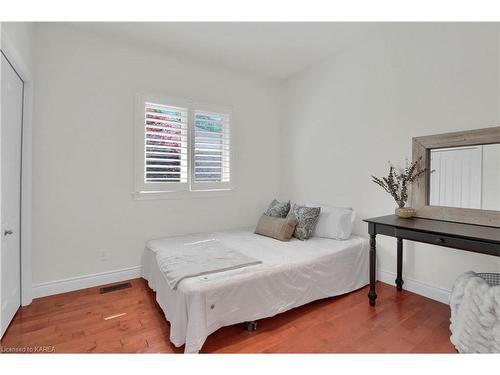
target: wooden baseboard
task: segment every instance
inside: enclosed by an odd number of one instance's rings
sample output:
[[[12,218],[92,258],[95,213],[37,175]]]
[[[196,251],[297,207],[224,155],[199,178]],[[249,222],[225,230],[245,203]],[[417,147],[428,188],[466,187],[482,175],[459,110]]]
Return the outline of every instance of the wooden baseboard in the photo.
[[[142,266],[136,266],[127,268],[80,276],[48,282],[33,285],[33,297],[36,298],[58,294],[122,281],[142,277]],[[450,290],[439,287],[410,278],[404,278],[404,289],[437,301],[447,304],[449,303]],[[396,276],[395,272],[383,270],[378,270],[378,280],[394,286]]]
[[[118,282],[131,279],[142,277],[142,266],[136,266],[127,268],[80,276],[52,281],[33,285],[33,298],[37,298],[73,291],[106,284]]]
[[[405,277],[403,276],[404,283],[403,285],[403,289],[426,297],[443,303],[445,304],[449,304],[449,299],[451,291],[437,286],[433,285],[414,279]],[[395,285],[396,273],[391,271],[382,270],[378,269],[378,280],[391,285]]]

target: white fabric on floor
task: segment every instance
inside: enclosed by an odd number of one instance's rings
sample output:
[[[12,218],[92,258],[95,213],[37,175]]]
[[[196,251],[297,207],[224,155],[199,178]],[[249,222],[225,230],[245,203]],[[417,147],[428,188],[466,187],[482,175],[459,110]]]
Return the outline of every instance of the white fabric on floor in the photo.
[[[450,297],[451,319],[450,329],[452,334],[450,339],[460,353],[500,353],[500,285],[496,286],[491,286],[482,278],[470,270],[458,277],[454,284]]]
[[[156,291],[156,298],[171,324],[170,339],[173,344],[178,347],[185,344],[185,353],[195,353],[200,350],[208,335],[222,327],[247,321],[252,321],[272,316],[318,299],[344,294],[360,288],[368,284],[368,257],[369,245],[367,239],[355,236],[343,241],[314,237],[306,241],[293,239],[287,243],[252,233],[254,228],[247,228],[222,232],[189,235],[149,241],[143,257],[143,274],[152,289]],[[248,267],[184,279],[179,284],[176,290],[171,289],[157,263],[155,253],[165,247],[205,240],[213,238],[246,255],[262,261],[262,263]]]

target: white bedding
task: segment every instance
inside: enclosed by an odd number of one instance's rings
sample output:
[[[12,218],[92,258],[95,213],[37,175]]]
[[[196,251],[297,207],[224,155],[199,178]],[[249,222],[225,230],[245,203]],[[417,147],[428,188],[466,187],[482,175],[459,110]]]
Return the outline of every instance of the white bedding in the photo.
[[[247,228],[222,232],[189,235],[149,241],[143,256],[143,274],[149,285],[156,293],[157,300],[171,324],[170,333],[170,340],[177,347],[185,344],[185,353],[195,353],[199,351],[209,334],[224,326],[269,317],[315,300],[342,294],[358,289],[368,284],[368,253],[369,247],[367,239],[355,236],[343,241],[314,237],[306,241],[293,240],[284,242],[254,234],[254,228]],[[245,255],[259,259],[263,263],[238,269],[184,279],[179,284],[176,290],[171,289],[157,263],[155,253],[166,246],[172,246],[214,238]]]
[[[176,289],[178,285],[183,279],[236,269],[258,264],[263,262],[245,255],[233,249],[229,248],[219,241],[215,239],[210,239],[191,243],[186,243],[182,245],[164,246],[159,250],[155,251],[159,268],[165,276],[167,282],[172,289]]]

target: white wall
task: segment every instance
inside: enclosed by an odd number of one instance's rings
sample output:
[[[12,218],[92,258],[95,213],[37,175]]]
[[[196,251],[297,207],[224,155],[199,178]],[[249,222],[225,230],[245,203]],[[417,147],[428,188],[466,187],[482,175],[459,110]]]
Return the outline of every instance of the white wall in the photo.
[[[34,34],[35,30],[34,24],[25,22],[2,22],[1,25],[3,42],[10,43],[15,47],[20,56],[20,57],[30,71],[32,71],[33,63]]]
[[[85,33],[62,25],[46,24],[37,26],[34,152],[34,284],[139,265],[142,250],[147,239],[190,232],[254,225],[259,214],[275,195],[302,201],[309,200],[354,207],[358,213],[355,232],[366,235],[366,226],[361,219],[392,213],[396,203],[370,180],[370,174],[386,174],[388,159],[396,162],[411,157],[411,137],[499,125],[499,29],[497,24],[391,24],[380,33],[287,80],[280,87],[276,82],[174,58],[168,54]],[[218,198],[138,201],[133,199],[133,116],[134,94],[139,91],[151,91],[234,106],[236,191],[231,196]],[[405,246],[405,286],[429,284],[446,293],[456,276],[465,270],[500,271],[500,259],[471,253],[408,242]],[[380,236],[378,243],[379,266],[391,279],[395,268],[395,240]],[[108,261],[99,260],[101,250],[108,251]],[[254,111],[259,109],[258,122]]]
[[[358,215],[355,226],[355,232],[366,235],[368,226],[361,219],[394,213],[395,202],[370,180],[370,174],[383,175],[387,173],[387,160],[403,163],[405,157],[411,158],[411,137],[499,125],[499,26],[491,24],[388,24],[385,31],[293,77],[284,83],[283,90],[285,94],[282,127],[283,151],[283,177],[281,183],[281,195],[297,200],[314,200],[337,205],[354,207]],[[428,284],[435,286],[445,294],[460,273],[467,270],[500,272],[500,258],[407,242],[405,249],[404,277],[408,283],[423,287]],[[378,236],[378,259],[380,269],[392,272],[396,269],[396,240]],[[393,274],[384,272],[391,282]]]
[[[159,52],[81,32],[63,25],[38,25],[35,57],[37,82],[35,94],[33,227],[34,233],[33,271],[35,284],[65,278],[140,265],[145,241],[149,239],[186,233],[253,225],[279,188],[279,135],[277,102],[278,86],[275,82],[175,59]],[[135,95],[138,91],[157,93],[196,99],[205,102],[233,106],[235,192],[229,197],[139,201],[133,199],[133,116]],[[101,261],[99,255],[102,250],[109,251],[108,261]]]

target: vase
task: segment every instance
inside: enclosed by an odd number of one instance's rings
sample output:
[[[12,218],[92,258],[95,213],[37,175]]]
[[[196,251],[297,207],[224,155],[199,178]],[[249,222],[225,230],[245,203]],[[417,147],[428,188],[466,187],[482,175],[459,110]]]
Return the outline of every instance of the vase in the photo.
[[[409,207],[405,207],[401,208],[399,207],[395,209],[395,213],[398,217],[405,218],[411,218],[415,216],[416,212],[417,211],[413,208]]]

